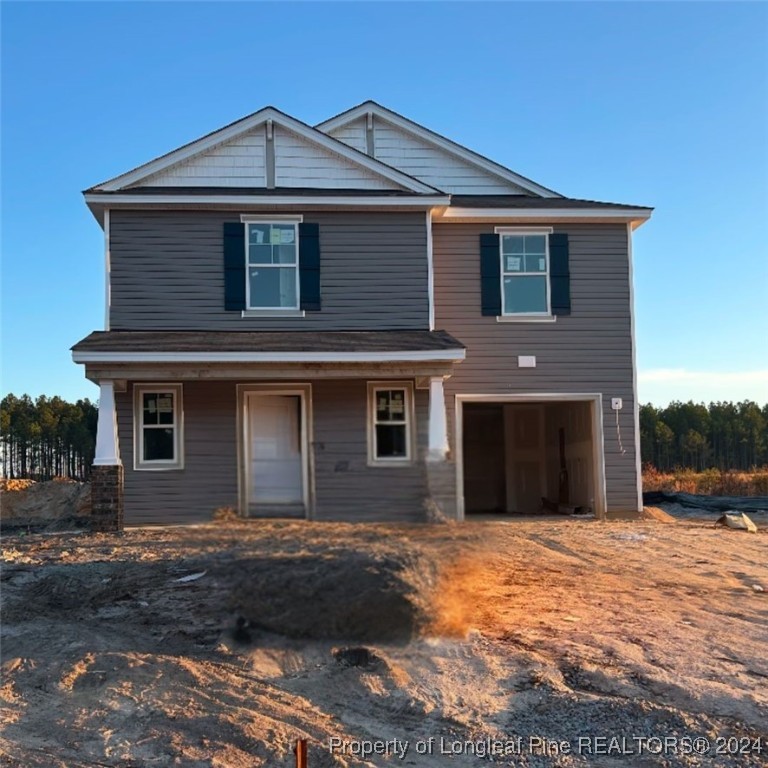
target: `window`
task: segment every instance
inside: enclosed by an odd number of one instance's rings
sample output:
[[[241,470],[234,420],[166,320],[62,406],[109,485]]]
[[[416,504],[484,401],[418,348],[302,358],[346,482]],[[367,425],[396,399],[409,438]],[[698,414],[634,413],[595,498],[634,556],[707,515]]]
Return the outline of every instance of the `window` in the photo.
[[[299,310],[298,227],[296,222],[260,222],[246,222],[246,259],[247,269],[246,292],[246,309],[261,310],[278,309]]]
[[[500,236],[502,295],[502,315],[550,315],[549,253],[547,231],[523,231],[509,232],[498,230]]]
[[[183,468],[182,449],[183,444],[182,428],[181,385],[175,384],[167,385],[158,385],[136,386],[134,404],[134,469],[179,469]]]
[[[399,383],[383,384],[369,384],[369,463],[385,465],[410,462],[412,451],[412,388],[410,383]]]

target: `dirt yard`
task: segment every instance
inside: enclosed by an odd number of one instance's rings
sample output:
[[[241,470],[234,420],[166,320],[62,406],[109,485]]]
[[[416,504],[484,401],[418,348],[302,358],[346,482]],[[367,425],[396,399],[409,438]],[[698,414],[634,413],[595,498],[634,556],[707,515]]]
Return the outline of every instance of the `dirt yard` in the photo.
[[[768,531],[752,534],[714,527],[705,521],[625,522],[543,518],[530,520],[405,527],[275,522],[222,522],[196,528],[130,531],[122,535],[70,534],[11,536],[4,539],[0,764],[28,768],[184,766],[294,766],[292,748],[297,738],[309,739],[309,766],[622,766],[768,766]]]

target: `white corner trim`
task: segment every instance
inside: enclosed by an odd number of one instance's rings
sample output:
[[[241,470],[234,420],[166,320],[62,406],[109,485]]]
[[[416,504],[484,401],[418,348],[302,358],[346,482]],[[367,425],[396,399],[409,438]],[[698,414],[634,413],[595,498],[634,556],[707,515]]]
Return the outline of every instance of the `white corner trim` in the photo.
[[[234,139],[269,120],[273,123],[299,135],[307,140],[407,189],[421,193],[435,193],[436,189],[384,163],[354,149],[316,129],[309,126],[271,107],[267,107],[234,123],[116,177],[97,185],[98,190],[115,191],[134,184],[146,178],[189,159],[227,141]]]
[[[404,131],[495,176],[542,197],[562,197],[559,194],[530,180],[495,162],[439,134],[372,102],[368,101],[358,106],[316,125],[317,130],[328,132],[355,120],[364,115],[369,113],[380,119],[390,123]]]
[[[434,284],[434,269],[433,246],[432,221],[432,210],[426,212],[427,257],[428,275],[428,292],[429,314],[429,327],[430,331],[435,330],[435,307]]]
[[[109,332],[110,328],[111,292],[111,264],[110,241],[110,212],[109,208],[105,208],[104,213],[104,259],[105,281],[105,309],[104,330]]]
[[[262,222],[291,223],[303,223],[303,215],[293,215],[245,214],[241,214],[240,219],[241,223],[258,223]]]
[[[451,198],[446,195],[395,196],[356,196],[350,195],[338,196],[288,195],[283,196],[261,195],[218,194],[214,195],[168,194],[136,194],[127,190],[118,194],[86,193],[84,197],[86,204],[101,204],[110,206],[129,205],[135,208],[140,208],[158,205],[224,205],[241,209],[245,206],[283,206],[292,205],[308,207],[337,206],[399,207],[408,208],[426,208],[448,206]]]
[[[502,315],[496,317],[496,322],[501,323],[553,323],[557,321],[557,315]]]
[[[633,407],[635,462],[637,490],[637,511],[641,511],[643,507],[641,439],[640,438],[640,424],[638,390],[637,355],[635,308],[633,262],[632,227],[628,222],[627,229],[629,292],[630,326],[631,347]]]
[[[526,222],[531,221],[594,219],[602,219],[607,221],[628,222],[643,222],[651,217],[652,211],[645,209],[613,209],[591,208],[572,209],[568,208],[481,208],[449,207],[441,212],[437,212],[440,222],[477,221],[485,220],[496,221],[502,220]]]
[[[455,349],[423,351],[361,352],[175,352],[119,352],[91,351],[73,352],[73,362],[78,363],[149,363],[153,362],[166,363],[187,363],[208,362],[300,363],[304,362],[333,363],[355,362],[364,363],[397,362],[455,362],[465,360],[465,349]]]

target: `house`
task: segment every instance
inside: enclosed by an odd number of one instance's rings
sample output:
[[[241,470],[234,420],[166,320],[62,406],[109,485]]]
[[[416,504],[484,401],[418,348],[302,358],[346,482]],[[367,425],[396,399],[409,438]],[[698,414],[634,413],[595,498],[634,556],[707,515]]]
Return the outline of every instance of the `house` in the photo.
[[[270,106],[84,192],[86,203],[105,232],[106,326],[73,346],[73,359],[100,388],[97,446],[92,483],[94,513],[102,528],[206,521],[218,507],[233,506],[244,516],[295,516],[318,520],[424,520],[427,507],[459,519],[481,512],[532,512],[546,499],[603,512],[639,510],[641,501],[632,281],[631,233],[651,216],[650,208],[567,198],[369,100],[313,127]]]

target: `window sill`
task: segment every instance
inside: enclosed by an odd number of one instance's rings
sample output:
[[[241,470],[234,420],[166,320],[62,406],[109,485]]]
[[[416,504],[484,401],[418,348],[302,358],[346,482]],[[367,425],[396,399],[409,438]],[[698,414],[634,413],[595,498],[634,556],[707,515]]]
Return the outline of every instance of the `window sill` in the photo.
[[[496,321],[500,323],[551,323],[556,322],[558,316],[552,315],[505,315],[501,316],[497,316]]]
[[[256,318],[293,317],[305,317],[306,312],[304,310],[288,309],[277,309],[273,310],[245,310],[241,312],[241,317],[245,318],[252,317]]]
[[[147,471],[151,472],[170,471],[180,471],[184,469],[183,465],[178,464],[168,465],[135,464],[134,467],[134,471]]]
[[[407,459],[401,459],[381,460],[369,459],[366,466],[373,468],[401,468],[409,466],[413,464],[413,460],[409,458]]]

